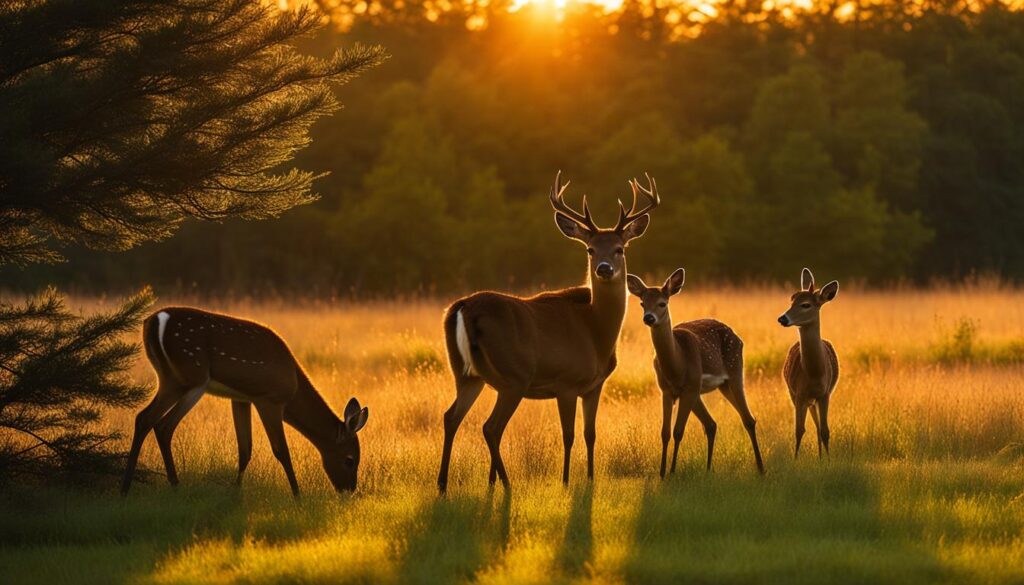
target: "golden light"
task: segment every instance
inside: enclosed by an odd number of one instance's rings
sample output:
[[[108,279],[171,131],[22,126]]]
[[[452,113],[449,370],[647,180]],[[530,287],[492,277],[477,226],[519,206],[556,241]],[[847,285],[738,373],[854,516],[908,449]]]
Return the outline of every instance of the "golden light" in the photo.
[[[539,14],[551,16],[557,18],[561,18],[570,4],[593,5],[601,7],[606,12],[613,12],[622,6],[624,0],[514,0],[510,10],[515,12],[525,8],[529,8]]]

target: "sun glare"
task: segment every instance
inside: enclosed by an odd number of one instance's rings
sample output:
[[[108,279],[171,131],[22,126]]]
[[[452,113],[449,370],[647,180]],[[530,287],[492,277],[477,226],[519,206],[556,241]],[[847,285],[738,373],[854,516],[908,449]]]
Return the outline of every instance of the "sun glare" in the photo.
[[[622,6],[623,0],[514,0],[511,7],[511,11],[515,12],[527,7],[537,11],[538,13],[549,14],[560,17],[564,14],[569,4],[590,4],[600,6],[607,12],[612,12],[618,9]]]

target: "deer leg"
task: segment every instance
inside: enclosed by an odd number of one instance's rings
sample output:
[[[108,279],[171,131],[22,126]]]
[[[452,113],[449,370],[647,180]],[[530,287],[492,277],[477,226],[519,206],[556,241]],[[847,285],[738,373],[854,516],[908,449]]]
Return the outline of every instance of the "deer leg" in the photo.
[[[456,399],[444,415],[444,442],[440,469],[438,479],[439,492],[444,493],[446,490],[453,442],[457,431],[466,415],[478,397],[484,386],[484,382],[481,378],[473,377],[456,377]]]
[[[500,452],[500,444],[503,433],[511,417],[518,407],[522,399],[522,394],[499,391],[497,400],[493,410],[483,427],[483,433],[490,451],[492,466],[494,472],[490,479],[490,483],[494,483],[495,478],[500,480],[506,488],[510,485]]]
[[[241,485],[244,472],[251,460],[252,448],[251,403],[242,401],[238,401],[232,400],[232,413],[238,449],[238,473],[236,481],[236,485]]]
[[[577,404],[577,396],[574,394],[558,395],[557,402],[562,431],[564,455],[562,481],[564,485],[568,485],[569,481],[569,476],[571,452],[574,441],[576,408]]]
[[[685,397],[680,397],[679,404],[679,408],[676,417],[676,423],[673,432],[674,445],[670,473],[675,473],[676,466],[679,447],[684,434],[686,423],[694,404],[694,399]],[[695,398],[699,401],[699,395]]]
[[[695,402],[692,410],[702,424],[707,440],[708,447],[707,452],[707,463],[706,470],[710,471],[712,467],[713,452],[717,428],[717,425],[699,395]]]
[[[756,434],[756,420],[753,416],[746,401],[744,389],[741,382],[734,385],[731,379],[727,392],[723,392],[727,400],[731,403],[738,413],[750,439],[755,458],[755,462],[759,472],[765,474],[765,469]]]
[[[188,391],[167,414],[162,417],[154,426],[154,432],[164,463],[169,483],[174,487],[179,484],[172,452],[172,441],[174,432],[181,421],[194,407],[202,397],[205,392],[205,385]]]
[[[827,395],[818,401],[818,412],[820,419],[820,425],[818,430],[819,434],[819,439],[824,446],[825,454],[829,456],[829,451],[830,431],[828,423],[828,414],[829,398]]]
[[[805,432],[806,417],[808,409],[808,402],[801,400],[795,403],[795,443],[794,458],[798,458],[800,448],[801,440]]]
[[[668,445],[671,434],[672,417],[675,400],[669,393],[663,391],[663,421],[661,434],[662,447],[660,469],[660,477],[665,478]]]
[[[274,455],[281,464],[285,472],[294,496],[299,497],[299,488],[292,464],[283,425],[284,405],[264,402],[254,404],[263,424]]]
[[[817,437],[817,441],[819,460],[822,456],[822,448],[821,427],[819,417],[819,412],[817,407],[817,403],[812,403],[808,410],[812,420],[814,423]]]
[[[596,420],[600,397],[603,388],[603,384],[583,397],[582,403],[584,424],[584,436],[587,452],[587,469],[588,479],[592,480],[594,476],[594,448],[596,440]]]
[[[180,391],[162,380],[158,389],[152,401],[137,414],[135,421],[133,438],[120,491],[123,496],[127,495],[134,475],[142,445],[147,435],[170,408],[180,400],[181,396]]]

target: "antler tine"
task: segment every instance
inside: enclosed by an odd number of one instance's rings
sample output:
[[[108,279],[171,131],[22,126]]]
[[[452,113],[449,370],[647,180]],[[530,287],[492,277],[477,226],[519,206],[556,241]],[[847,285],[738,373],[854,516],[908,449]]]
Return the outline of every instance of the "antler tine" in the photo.
[[[634,178],[628,181],[632,191],[633,199],[629,212],[627,212],[620,199],[620,218],[615,230],[621,230],[640,217],[648,213],[660,204],[660,198],[658,194],[656,183],[648,173],[644,173],[649,183],[646,189]],[[641,192],[649,202],[646,206],[639,210],[637,208],[638,196]]]
[[[564,200],[563,195],[569,184],[568,180],[563,186],[560,181],[561,170],[557,175],[549,196],[551,204],[555,211],[565,216],[592,231],[597,231],[597,227],[592,218],[585,195],[583,197],[582,208],[583,214],[571,208]]]

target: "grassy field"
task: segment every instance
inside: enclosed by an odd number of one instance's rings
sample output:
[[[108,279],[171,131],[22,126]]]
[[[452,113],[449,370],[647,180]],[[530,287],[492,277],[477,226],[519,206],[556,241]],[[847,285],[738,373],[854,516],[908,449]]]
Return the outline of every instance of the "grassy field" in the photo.
[[[788,291],[777,289],[686,290],[672,302],[675,320],[712,316],[731,324],[746,342],[749,403],[756,417],[768,474],[756,475],[748,440],[736,414],[719,395],[706,400],[719,425],[713,473],[703,473],[704,439],[696,420],[687,427],[680,472],[664,482],[657,477],[661,401],[653,380],[651,343],[636,306],[631,306],[619,351],[619,369],[608,383],[599,413],[596,480],[586,481],[583,442],[578,440],[570,488],[560,485],[561,438],[553,402],[525,402],[508,427],[504,446],[513,489],[487,488],[487,453],[480,430],[495,396],[486,390],[457,437],[448,498],[436,496],[435,481],[442,437],[441,416],[455,395],[444,359],[440,303],[313,304],[295,308],[283,303],[215,302],[208,305],[274,325],[288,341],[336,410],[353,394],[370,407],[358,493],[339,496],[330,490],[313,448],[294,432],[288,435],[304,497],[295,501],[259,427],[253,461],[242,489],[233,487],[235,449],[228,402],[206,397],[179,429],[174,442],[183,484],[174,490],[165,484],[154,439],[148,439],[142,462],[159,473],[122,500],[113,489],[97,491],[15,490],[0,495],[0,583],[382,582],[389,583],[707,583],[1024,583],[1024,298],[1019,290],[982,286],[927,291],[869,292],[845,289],[823,312],[823,334],[837,346],[844,372],[831,405],[833,455],[820,461],[809,448],[798,462],[792,459],[793,412],[779,372],[784,353],[797,337],[773,321],[788,305]],[[108,423],[128,431],[134,412],[110,412]],[[145,363],[138,364],[138,376],[152,377]]]

